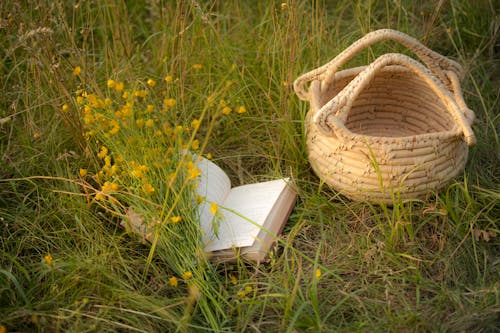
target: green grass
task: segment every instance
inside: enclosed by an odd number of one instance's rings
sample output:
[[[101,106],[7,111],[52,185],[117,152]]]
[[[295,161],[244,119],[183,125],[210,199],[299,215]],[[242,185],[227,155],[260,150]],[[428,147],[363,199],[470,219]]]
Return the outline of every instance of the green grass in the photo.
[[[171,332],[212,331],[216,332],[447,331],[489,332],[497,329],[498,321],[500,185],[498,20],[493,1],[423,1],[290,1],[283,10],[281,2],[265,1],[106,1],[4,1],[0,3],[0,281],[0,332],[103,332],[110,331]],[[422,40],[431,48],[460,62],[466,70],[462,85],[468,106],[476,112],[475,132],[479,141],[471,150],[465,172],[448,187],[420,201],[398,202],[392,207],[350,201],[324,185],[311,171],[305,149],[304,119],[309,107],[295,96],[291,84],[297,76],[327,62],[356,39],[377,28],[395,28]],[[94,199],[101,186],[93,177],[105,164],[97,155],[102,144],[107,145],[114,157],[122,153],[127,168],[131,160],[153,163],[148,154],[172,147],[176,151],[198,138],[204,154],[211,153],[215,162],[227,171],[235,185],[289,175],[296,181],[300,198],[268,263],[257,265],[246,262],[210,264],[200,250],[199,230],[190,210],[189,188],[183,166],[174,157],[162,168],[151,168],[147,175],[157,191],[151,196],[143,195],[140,182],[122,176],[119,190],[103,202]],[[150,89],[150,95],[137,112],[150,103],[161,110],[165,96],[176,99],[176,105],[157,117],[159,124],[190,126],[192,120],[204,116],[198,131],[187,132],[171,141],[159,141],[149,131],[133,129],[107,138],[102,130],[95,139],[86,140],[81,108],[74,93],[79,89],[112,99],[116,106],[122,98],[105,86],[109,78],[125,82],[126,89]],[[183,215],[183,222],[157,230],[158,239],[153,246],[119,227],[125,210],[120,205],[133,205],[146,217],[168,221],[174,215]],[[368,62],[383,52],[404,50],[390,43],[374,46],[350,62],[350,66]],[[180,181],[173,187],[161,185],[179,166]],[[233,110],[226,116],[216,110],[222,98]],[[234,112],[241,104],[247,111],[241,115]],[[181,279],[185,271],[193,272],[191,279]],[[168,282],[173,276],[179,280],[176,288]],[[169,74],[175,79],[169,84],[162,79]],[[156,80],[155,88],[146,85],[149,78]],[[88,169],[89,175],[80,177],[79,169]],[[81,66],[80,76],[73,75],[74,67]],[[132,137],[141,144],[130,144],[127,137]],[[62,112],[62,104],[68,104],[70,111]],[[215,98],[213,107],[206,98]],[[44,256],[53,256],[50,265]]]

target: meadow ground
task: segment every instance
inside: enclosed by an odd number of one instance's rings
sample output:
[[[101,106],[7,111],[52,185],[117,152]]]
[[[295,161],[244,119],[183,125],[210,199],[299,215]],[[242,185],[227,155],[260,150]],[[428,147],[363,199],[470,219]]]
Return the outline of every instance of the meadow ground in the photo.
[[[300,332],[365,331],[370,332],[433,331],[488,332],[498,330],[500,181],[499,108],[499,15],[494,1],[246,1],[1,1],[0,11],[0,332],[129,332]],[[463,64],[466,74],[462,81],[465,99],[478,118],[473,128],[479,141],[471,150],[465,171],[446,188],[421,200],[397,202],[392,207],[350,201],[322,184],[312,172],[306,156],[304,121],[309,106],[296,97],[291,84],[297,76],[328,61],[362,35],[378,28],[394,28],[415,37],[433,49]],[[192,207],[192,183],[198,171],[178,154],[185,147],[210,157],[229,173],[234,185],[287,176],[294,178],[300,198],[268,263],[257,265],[248,262],[210,263],[200,248],[199,229]],[[130,206],[152,226],[150,244],[119,226]],[[348,65],[366,64],[385,51],[407,51],[392,42],[368,48]]]

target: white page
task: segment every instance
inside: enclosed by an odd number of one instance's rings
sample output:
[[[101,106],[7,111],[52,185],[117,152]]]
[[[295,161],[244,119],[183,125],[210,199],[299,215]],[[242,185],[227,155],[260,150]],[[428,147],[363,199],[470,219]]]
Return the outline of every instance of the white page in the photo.
[[[208,252],[238,247],[252,246],[266,219],[280,195],[287,185],[285,180],[281,179],[272,181],[246,185],[233,188],[222,205],[225,207],[235,211],[247,219],[243,218],[225,209],[221,209],[224,218],[220,222],[218,229],[217,237],[211,229],[204,240],[206,245],[205,250]],[[249,222],[248,219],[255,223]]]
[[[199,159],[195,154],[196,164],[201,173],[198,183],[197,194],[205,198],[205,201],[198,206],[198,210],[200,217],[200,221],[202,229],[206,235],[210,234],[212,229],[212,224],[213,214],[210,213],[210,204],[214,202],[221,206],[231,189],[230,179],[222,169],[212,162],[204,158]]]

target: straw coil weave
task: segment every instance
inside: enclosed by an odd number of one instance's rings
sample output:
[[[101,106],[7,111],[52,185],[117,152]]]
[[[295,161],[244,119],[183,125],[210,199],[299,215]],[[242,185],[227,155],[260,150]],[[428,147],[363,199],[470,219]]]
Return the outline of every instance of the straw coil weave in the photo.
[[[308,157],[313,170],[325,182],[343,194],[355,200],[392,203],[396,199],[418,198],[441,188],[462,171],[467,160],[469,146],[476,142],[471,126],[474,120],[474,112],[467,107],[460,88],[459,79],[463,74],[459,64],[425,47],[415,39],[395,30],[383,29],[367,34],[327,64],[301,76],[294,83],[294,89],[300,98],[310,102],[310,110],[306,118]],[[425,65],[403,54],[391,53],[382,55],[369,65],[338,71],[340,67],[362,49],[376,42],[388,39],[399,42],[413,51]]]

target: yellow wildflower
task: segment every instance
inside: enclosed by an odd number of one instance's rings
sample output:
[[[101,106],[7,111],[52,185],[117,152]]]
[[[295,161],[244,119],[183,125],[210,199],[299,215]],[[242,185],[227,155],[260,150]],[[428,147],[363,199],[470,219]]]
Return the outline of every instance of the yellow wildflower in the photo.
[[[112,136],[113,135],[119,132],[120,128],[121,127],[117,124],[116,126],[115,124],[109,132]]]
[[[120,81],[121,82],[116,82],[114,86],[114,87],[117,92],[121,92],[124,88],[124,83]]]
[[[150,87],[154,87],[156,84],[156,83],[153,79],[149,79],[148,78],[147,83]]]
[[[174,130],[174,134],[178,134],[182,133],[183,129],[184,128],[180,125],[178,125]]]
[[[178,223],[180,222],[182,218],[179,216],[175,216],[171,218],[172,223]]]
[[[128,91],[124,91],[123,95],[122,93],[122,98],[126,99],[130,96],[129,95]]]
[[[132,177],[139,178],[143,176],[142,172],[140,170],[136,169],[132,170],[131,173]]]
[[[99,101],[98,97],[94,94],[89,94],[87,97],[88,102],[91,103],[92,106],[96,107],[100,107],[101,106],[101,102],[100,104]]]
[[[200,121],[198,119],[194,119],[191,123],[191,125],[193,128],[194,129],[198,129],[200,124]]]
[[[237,285],[238,281],[236,277],[232,274],[230,274],[229,277],[231,281],[231,282],[233,285]]]
[[[63,104],[62,106],[62,110],[63,112],[67,112],[69,109],[69,108],[68,104]]]
[[[99,153],[97,155],[98,158],[103,159],[108,153],[108,149],[104,146],[102,146]]]
[[[119,119],[120,119],[124,118],[123,112],[119,110],[115,112],[115,117]]]
[[[320,269],[318,269],[320,268],[316,269],[315,274],[316,279],[319,279],[320,278],[322,273]]]
[[[150,104],[148,106],[147,104],[146,111],[149,113],[153,113],[154,111],[154,106]]]
[[[241,106],[237,109],[237,113],[241,114],[246,112],[246,110],[245,106]]]
[[[102,191],[98,191],[95,196],[95,199],[99,201],[103,201],[105,199],[105,195]]]
[[[148,127],[153,127],[154,123],[154,120],[152,119],[148,119],[145,124],[147,128]]]
[[[39,139],[40,137],[40,133],[36,132],[35,132],[33,136],[34,139]]]
[[[95,116],[96,121],[104,123],[103,124],[103,126],[106,126],[107,121],[103,114],[99,113],[96,113]]]
[[[98,172],[95,176],[95,178],[97,182],[101,182],[104,177],[104,173],[102,170]]]
[[[208,159],[212,159],[213,155],[211,153],[207,153],[206,158]]]
[[[187,271],[184,273],[183,274],[182,278],[185,280],[187,280],[191,278],[192,276],[192,272],[188,271]]]
[[[189,172],[188,178],[189,180],[193,180],[200,176],[201,175],[201,171],[198,168],[194,167],[189,169],[188,170],[188,174]]]
[[[80,66],[76,66],[73,71],[73,75],[76,76],[80,75],[81,71],[81,67]]]
[[[44,259],[47,265],[51,265],[53,261],[53,258],[50,253],[46,255],[45,254]]]
[[[116,81],[115,81],[111,79],[110,78],[107,82],[107,86],[108,88],[112,88],[116,87]]]
[[[131,173],[132,176],[138,178],[139,178],[143,177],[143,172],[144,170],[140,167],[138,167],[134,169]]]
[[[288,9],[288,4],[286,2],[282,2],[284,3],[281,3],[280,8],[281,6],[281,10],[285,10]]]
[[[87,105],[86,104],[83,108],[84,114],[90,114],[92,113],[92,109],[91,106]]]
[[[232,110],[230,107],[227,106],[222,109],[222,113],[226,115],[230,114]]]
[[[128,103],[127,101],[127,103],[122,109],[123,116],[126,117],[131,116],[133,113],[133,103]]]
[[[140,90],[136,91],[132,94],[136,97],[143,97],[143,98],[147,96],[148,95],[148,91],[146,90]]]
[[[85,177],[86,176],[88,172],[87,169],[80,168],[79,173],[81,177]]]
[[[113,164],[109,170],[107,170],[107,174],[108,176],[112,176],[116,174],[118,171],[119,167],[115,164],[114,165]]]
[[[216,214],[218,210],[218,206],[217,203],[213,202],[211,202],[210,207],[210,213],[214,215]]]
[[[171,75],[167,75],[165,78],[165,81],[169,83],[173,81],[173,77]]]
[[[106,194],[108,193],[117,191],[119,187],[117,184],[107,181],[103,184],[101,191],[102,190],[103,193]]]
[[[246,294],[244,290],[240,290],[237,292],[237,296],[241,297],[242,298],[246,296]]]
[[[84,124],[89,125],[95,122],[95,118],[92,115],[88,114],[83,117]]]
[[[247,294],[251,292],[252,291],[252,287],[250,285],[246,285],[248,286],[245,286],[245,291]]]
[[[174,287],[177,287],[178,285],[178,279],[174,276],[173,276],[169,278],[169,284]]]
[[[144,127],[145,123],[144,119],[141,118],[136,120],[136,125],[140,128]]]
[[[164,103],[166,107],[172,107],[176,105],[176,100],[172,98],[169,98],[165,99]]]
[[[202,69],[203,66],[201,64],[197,63],[193,65],[193,69],[198,70]]]
[[[195,139],[192,143],[192,147],[195,151],[196,150],[198,149],[200,144],[199,142],[200,141],[196,139],[196,141]]]
[[[143,184],[142,187],[143,192],[148,195],[153,193],[155,192],[155,188],[149,183],[145,183],[147,184]]]

